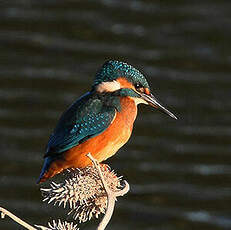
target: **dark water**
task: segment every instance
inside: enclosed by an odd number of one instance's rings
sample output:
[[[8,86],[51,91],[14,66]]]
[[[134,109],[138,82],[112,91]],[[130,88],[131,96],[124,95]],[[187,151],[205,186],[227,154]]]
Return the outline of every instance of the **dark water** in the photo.
[[[147,76],[157,97],[181,118],[176,121],[145,106],[140,108],[132,138],[109,162],[112,167],[129,181],[131,188],[129,195],[119,199],[113,218],[110,224],[110,229],[180,230],[185,229],[210,230],[231,229],[231,146],[230,142],[231,134],[231,44],[231,2],[219,0],[201,1],[129,1],[125,0],[77,1],[60,1],[13,0],[0,2],[0,148],[1,152],[0,169],[0,204],[31,223],[44,225],[53,218],[64,218],[63,210],[42,203],[39,188],[35,183],[40,171],[44,149],[50,133],[62,111],[79,96],[89,89],[96,70],[108,59],[116,59],[128,62],[138,68]],[[0,220],[0,230],[22,229],[8,219]],[[96,224],[92,222],[81,226],[81,229],[95,229]]]

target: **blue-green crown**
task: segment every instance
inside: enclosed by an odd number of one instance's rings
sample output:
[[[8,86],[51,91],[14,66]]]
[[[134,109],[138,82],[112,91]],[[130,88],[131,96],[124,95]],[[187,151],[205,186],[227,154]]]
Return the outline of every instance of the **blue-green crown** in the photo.
[[[111,60],[106,62],[105,62],[101,68],[96,74],[94,82],[94,86],[95,86],[103,82],[111,81],[115,80],[120,77],[124,77],[125,78],[129,81],[134,84],[139,84],[146,88],[149,88],[147,81],[142,73],[141,73],[136,69],[130,65],[127,64],[127,63]]]

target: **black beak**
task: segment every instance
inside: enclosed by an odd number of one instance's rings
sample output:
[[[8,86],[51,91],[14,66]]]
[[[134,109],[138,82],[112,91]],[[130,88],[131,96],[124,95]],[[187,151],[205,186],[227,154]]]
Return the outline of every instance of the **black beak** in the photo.
[[[163,106],[159,103],[161,102],[158,102],[156,98],[151,94],[147,95],[149,94],[142,93],[141,95],[142,99],[143,99],[150,105],[155,108],[160,110],[162,112],[166,114],[175,119],[177,119],[177,117]]]

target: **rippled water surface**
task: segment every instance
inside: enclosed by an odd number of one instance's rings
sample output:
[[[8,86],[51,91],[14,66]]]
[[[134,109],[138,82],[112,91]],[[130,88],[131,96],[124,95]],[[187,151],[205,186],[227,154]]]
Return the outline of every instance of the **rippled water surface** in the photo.
[[[60,115],[74,100],[89,89],[97,69],[108,59],[116,59],[128,62],[136,67],[146,75],[153,89],[155,95],[179,117],[178,122],[145,106],[140,107],[132,138],[108,163],[128,180],[131,186],[130,194],[119,199],[113,218],[110,224],[110,229],[181,230],[185,229],[210,230],[231,229],[231,152],[230,148],[231,130],[231,64],[231,13],[231,2],[222,0],[200,1],[129,1],[125,0],[77,1],[60,1],[12,0],[0,2],[0,148],[1,152],[0,169],[0,204],[31,223],[44,224],[53,218],[64,218],[65,212],[61,209],[42,203],[39,188],[35,183],[42,165],[42,158],[48,138]],[[8,219],[0,220],[0,230],[22,229]],[[81,225],[81,229],[95,229],[96,224],[94,222]]]

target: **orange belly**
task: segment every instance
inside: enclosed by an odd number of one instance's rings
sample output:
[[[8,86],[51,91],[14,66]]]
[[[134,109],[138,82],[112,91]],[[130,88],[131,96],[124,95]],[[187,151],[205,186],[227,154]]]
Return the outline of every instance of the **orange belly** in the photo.
[[[41,181],[45,181],[46,179],[51,177],[67,168],[71,168],[73,167],[78,168],[82,168],[87,166],[91,163],[90,159],[85,155],[90,152],[92,156],[100,162],[105,160],[113,155],[127,142],[131,135],[133,126],[137,113],[137,107],[133,100],[128,97],[123,97],[125,98],[121,98],[121,111],[116,113],[114,120],[111,124],[105,131],[98,135],[64,152],[62,158],[53,162]]]
[[[137,113],[137,107],[132,99],[128,98],[121,98],[121,112],[117,112],[113,121],[109,127],[102,133],[97,136],[90,139],[75,147],[67,151],[64,156],[66,163],[70,165],[70,167],[75,167],[80,168],[85,167],[91,163],[91,162],[87,156],[86,158],[86,154],[90,152],[94,158],[101,162],[105,160],[113,155],[127,142],[131,135],[134,121],[136,117]]]

